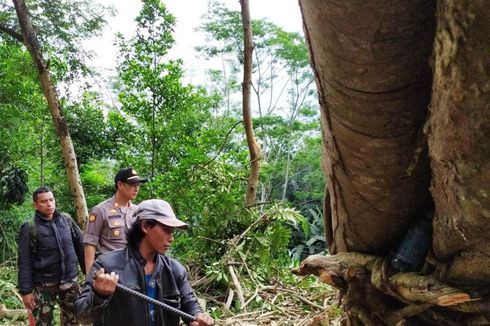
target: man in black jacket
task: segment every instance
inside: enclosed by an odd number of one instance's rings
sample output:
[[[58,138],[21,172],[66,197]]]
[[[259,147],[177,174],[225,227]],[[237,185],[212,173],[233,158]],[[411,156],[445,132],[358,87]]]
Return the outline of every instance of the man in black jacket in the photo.
[[[215,324],[209,315],[203,313],[189,283],[185,268],[176,260],[164,255],[169,248],[173,240],[173,232],[175,228],[186,229],[187,224],[177,219],[168,203],[158,198],[141,202],[136,213],[137,219],[127,233],[127,248],[106,253],[98,257],[92,266],[81,295],[75,303],[76,311],[82,321],[97,320],[101,325],[156,326],[178,326],[180,321],[179,316],[172,313],[163,311],[128,293],[115,290],[118,281],[128,287],[183,311],[195,317],[195,321],[191,322],[190,326],[209,326]]]
[[[57,211],[54,196],[50,189],[46,187],[40,187],[33,192],[33,206],[36,210],[33,220],[24,223],[20,230],[18,248],[18,286],[25,307],[31,310],[37,325],[53,325],[53,312],[55,304],[58,303],[61,309],[61,325],[76,325],[73,303],[79,293],[78,279],[78,263],[84,271],[83,242],[83,236],[81,230],[71,218]]]

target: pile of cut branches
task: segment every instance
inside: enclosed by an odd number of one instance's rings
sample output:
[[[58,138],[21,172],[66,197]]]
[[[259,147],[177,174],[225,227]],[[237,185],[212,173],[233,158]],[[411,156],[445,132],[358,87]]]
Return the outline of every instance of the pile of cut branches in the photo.
[[[244,304],[240,305],[240,300],[235,299],[235,290],[230,288],[227,296],[213,296],[200,291],[206,287],[202,279],[195,282],[193,286],[198,288],[198,296],[207,303],[207,312],[216,313],[220,317],[215,317],[217,325],[319,325],[340,325],[341,310],[338,306],[339,301],[336,297],[336,291],[329,287],[321,284],[314,284],[315,280],[309,278],[307,282],[300,281],[297,285],[284,284],[273,279],[269,285],[260,285],[252,292],[245,289],[244,293],[250,293],[244,297]]]

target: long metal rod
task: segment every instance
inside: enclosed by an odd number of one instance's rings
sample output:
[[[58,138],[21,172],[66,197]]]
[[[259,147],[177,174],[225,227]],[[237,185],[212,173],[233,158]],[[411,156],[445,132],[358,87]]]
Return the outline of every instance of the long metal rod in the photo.
[[[189,322],[197,320],[191,315],[176,308],[154,299],[141,293],[127,287],[121,284],[117,283],[116,285],[117,289],[135,296],[145,301],[161,308],[166,311],[171,312],[181,317],[185,321]]]

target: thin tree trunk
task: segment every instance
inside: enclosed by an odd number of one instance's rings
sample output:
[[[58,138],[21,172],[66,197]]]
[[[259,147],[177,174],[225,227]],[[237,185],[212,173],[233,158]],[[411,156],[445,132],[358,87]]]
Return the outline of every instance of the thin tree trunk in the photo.
[[[253,50],[251,26],[248,0],[240,0],[244,37],[244,73],[242,86],[243,102],[243,117],[246,136],[250,154],[250,163],[251,169],[246,192],[245,205],[250,206],[255,203],[257,188],[260,172],[260,148],[255,139],[252,120],[250,98],[252,67],[252,56]]]
[[[88,213],[83,190],[78,170],[75,153],[66,121],[63,116],[58,100],[55,88],[51,81],[49,71],[41,53],[41,49],[29,18],[29,13],[24,0],[13,0],[23,37],[23,41],[30,54],[39,74],[40,82],[50,110],[54,125],[60,141],[70,189],[74,201],[77,219],[80,224],[84,224]]]
[[[289,176],[291,160],[291,146],[288,140],[286,145],[287,147],[287,155],[286,168],[283,185],[282,199],[283,203],[286,199],[287,191],[287,187],[289,183]]]
[[[40,145],[40,185],[44,185],[45,184],[44,181],[44,129],[41,124]]]

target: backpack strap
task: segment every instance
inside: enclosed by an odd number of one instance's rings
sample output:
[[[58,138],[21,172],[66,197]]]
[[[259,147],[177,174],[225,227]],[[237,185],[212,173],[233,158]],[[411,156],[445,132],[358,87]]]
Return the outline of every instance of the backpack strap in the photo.
[[[75,244],[75,240],[78,240],[78,235],[76,231],[75,223],[76,223],[69,213],[60,213],[61,218],[63,218],[70,226],[71,235],[73,243]]]
[[[34,217],[27,221],[29,229],[29,233],[31,250],[31,251],[34,256],[37,252],[37,229],[35,221],[35,219]]]

